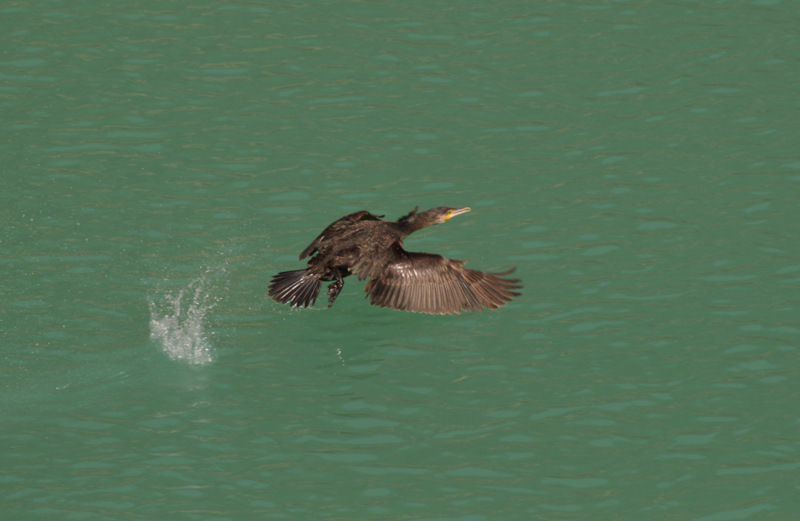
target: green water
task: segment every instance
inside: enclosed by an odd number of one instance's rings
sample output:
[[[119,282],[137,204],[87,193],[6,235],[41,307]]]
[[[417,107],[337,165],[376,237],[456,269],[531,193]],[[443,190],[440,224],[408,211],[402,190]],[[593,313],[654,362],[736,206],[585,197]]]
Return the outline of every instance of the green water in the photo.
[[[800,5],[793,1],[713,2],[467,2],[10,2],[0,7],[0,442],[0,509],[3,519],[162,520],[328,519],[351,520],[794,520],[800,510],[800,244],[800,96]],[[495,271],[517,266],[525,293],[502,310],[445,317],[404,313],[368,306],[361,283],[351,277],[332,309],[289,310],[266,297],[267,280],[277,271],[302,267],[296,256],[331,220],[363,208],[395,219],[415,206],[471,206],[473,212],[410,237],[405,247],[467,260],[472,268]]]

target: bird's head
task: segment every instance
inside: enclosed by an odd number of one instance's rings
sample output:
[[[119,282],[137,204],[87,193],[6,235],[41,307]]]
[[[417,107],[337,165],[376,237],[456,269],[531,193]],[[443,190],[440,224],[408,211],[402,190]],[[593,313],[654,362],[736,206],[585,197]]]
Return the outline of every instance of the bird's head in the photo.
[[[472,209],[468,207],[458,208],[439,207],[428,211],[436,211],[437,219],[438,224],[439,223],[445,222],[454,217],[470,211]]]
[[[459,208],[443,207],[436,207],[425,211],[417,213],[416,208],[411,212],[401,218],[398,222],[411,230],[418,230],[428,226],[445,222],[453,217],[469,212],[471,209],[468,207]]]

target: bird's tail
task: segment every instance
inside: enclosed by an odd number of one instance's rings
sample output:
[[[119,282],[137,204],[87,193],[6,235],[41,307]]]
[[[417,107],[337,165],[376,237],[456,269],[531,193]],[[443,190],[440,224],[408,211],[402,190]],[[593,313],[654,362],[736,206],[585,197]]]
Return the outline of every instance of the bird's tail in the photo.
[[[293,307],[307,307],[314,304],[320,291],[321,282],[319,277],[311,273],[309,269],[302,269],[290,271],[280,272],[273,277],[269,286],[269,290],[268,295],[281,304],[289,304]]]

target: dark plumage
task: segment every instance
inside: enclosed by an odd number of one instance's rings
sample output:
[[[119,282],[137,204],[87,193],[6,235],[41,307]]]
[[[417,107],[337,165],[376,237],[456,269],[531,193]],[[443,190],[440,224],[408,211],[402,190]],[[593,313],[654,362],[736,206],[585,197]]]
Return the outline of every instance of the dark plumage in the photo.
[[[468,212],[470,208],[437,207],[417,214],[416,208],[396,222],[384,221],[378,216],[366,211],[352,213],[332,223],[299,255],[301,260],[312,255],[306,269],[282,272],[272,278],[268,293],[275,301],[295,307],[306,307],[314,304],[320,291],[321,281],[333,281],[328,290],[330,308],[343,286],[343,278],[355,273],[359,280],[369,278],[365,288],[372,305],[409,311],[438,314],[446,314],[499,308],[519,294],[516,290],[521,288],[520,280],[503,278],[515,270],[494,274],[464,268],[465,261],[456,261],[434,254],[404,251],[402,241],[410,234],[425,227],[444,222],[452,217]]]

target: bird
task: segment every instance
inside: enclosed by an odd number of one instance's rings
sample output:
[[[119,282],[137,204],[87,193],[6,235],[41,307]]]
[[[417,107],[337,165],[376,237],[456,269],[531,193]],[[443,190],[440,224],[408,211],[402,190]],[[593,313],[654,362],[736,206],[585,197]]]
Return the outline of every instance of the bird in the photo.
[[[307,268],[281,272],[273,276],[269,285],[268,295],[277,303],[306,308],[315,304],[323,281],[331,281],[328,290],[329,301],[328,308],[332,306],[344,285],[344,278],[352,274],[360,280],[369,279],[364,288],[371,305],[400,310],[431,314],[450,314],[499,308],[520,294],[517,290],[523,288],[519,279],[506,278],[515,268],[499,273],[489,273],[464,267],[465,261],[453,260],[437,254],[406,251],[403,246],[403,240],[414,232],[469,212],[470,208],[435,207],[418,213],[416,206],[412,211],[394,222],[383,220],[384,215],[377,215],[365,210],[352,213],[335,221],[324,229],[300,254],[300,260],[310,257]]]

